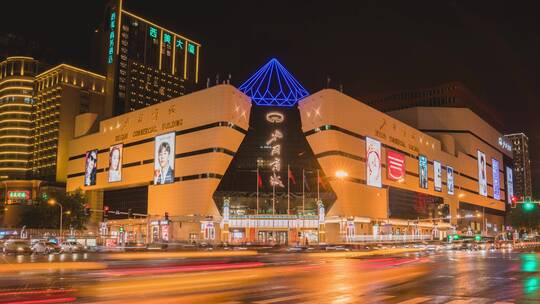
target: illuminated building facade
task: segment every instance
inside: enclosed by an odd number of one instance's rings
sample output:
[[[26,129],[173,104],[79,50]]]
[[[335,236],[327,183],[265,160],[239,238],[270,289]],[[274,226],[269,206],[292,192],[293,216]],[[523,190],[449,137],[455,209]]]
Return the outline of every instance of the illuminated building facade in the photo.
[[[31,159],[32,147],[32,120],[31,120],[33,100],[33,85],[35,77],[38,72],[38,62],[32,58],[28,57],[9,57],[4,61],[0,63],[0,175],[1,179],[25,179],[29,177],[30,168],[29,163]]]
[[[514,187],[514,193],[518,200],[532,199],[532,186],[531,167],[529,155],[529,139],[524,133],[516,133],[514,134],[509,134],[504,136],[506,140],[510,143],[513,155],[514,165],[513,169]]]
[[[238,90],[229,85],[219,85],[129,113],[101,121],[99,131],[80,134],[70,142],[67,190],[84,189],[94,209],[110,208],[106,237],[131,241],[191,241],[276,244],[314,242],[354,242],[383,235],[390,239],[412,236],[422,239],[443,238],[449,233],[494,235],[503,230],[507,186],[505,174],[511,154],[497,147],[500,134],[468,109],[430,109],[436,112],[406,112],[398,119],[380,112],[357,100],[334,90],[322,90],[310,96],[294,79],[259,71]],[[469,132],[441,134],[418,130],[427,126],[434,130],[438,120],[446,128],[468,121]],[[418,129],[402,122],[419,117]],[[148,215],[147,219],[125,219],[130,210],[134,217]],[[93,122],[77,120],[77,124],[87,125]],[[278,63],[274,62],[274,71],[280,70]],[[243,92],[263,99],[256,100]]]
[[[65,64],[60,64],[36,76],[34,87],[33,132],[32,167],[32,174],[34,179],[65,183],[67,174],[68,151],[68,144],[74,135],[75,116],[85,113],[97,113],[101,115],[104,109],[104,103],[105,77],[88,71]]]
[[[122,1],[118,0],[109,5],[106,12],[106,23],[103,27],[103,33],[106,37],[105,41],[106,47],[105,53],[107,82],[106,87],[106,118],[132,111],[183,95],[193,87],[198,81],[198,76],[200,44],[181,35],[151,22],[124,9]]]

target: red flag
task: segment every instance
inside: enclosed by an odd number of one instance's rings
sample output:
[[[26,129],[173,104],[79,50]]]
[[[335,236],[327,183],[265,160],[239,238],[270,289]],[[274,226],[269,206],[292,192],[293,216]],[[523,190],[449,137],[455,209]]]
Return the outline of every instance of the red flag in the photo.
[[[291,170],[289,166],[288,171],[288,178],[294,183],[292,184],[296,184],[295,178],[292,171]]]
[[[324,185],[322,178],[321,179],[321,175],[320,177],[318,170],[317,172],[317,176],[318,182],[317,180],[318,184],[320,184],[325,190],[326,188],[325,183]]]
[[[263,185],[262,179],[258,171],[257,172],[257,180],[259,187],[262,187]]]

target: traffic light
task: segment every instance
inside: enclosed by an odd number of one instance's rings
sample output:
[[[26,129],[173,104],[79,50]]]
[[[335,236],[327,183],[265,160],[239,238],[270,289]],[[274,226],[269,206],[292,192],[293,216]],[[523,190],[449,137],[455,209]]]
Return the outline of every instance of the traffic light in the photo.
[[[109,207],[110,206],[104,206],[103,211],[104,218],[107,218],[108,217]]]
[[[128,210],[128,218],[131,218],[132,216],[132,210],[130,207]]]
[[[477,235],[479,234],[475,235],[475,241],[481,241],[482,238],[481,235]]]
[[[535,204],[532,202],[528,200],[523,202],[523,210],[526,211],[531,211],[535,208]]]
[[[513,195],[511,198],[511,208],[516,208],[517,206],[517,197]]]
[[[124,227],[122,226],[119,227],[119,232],[122,232],[120,233],[124,232]]]

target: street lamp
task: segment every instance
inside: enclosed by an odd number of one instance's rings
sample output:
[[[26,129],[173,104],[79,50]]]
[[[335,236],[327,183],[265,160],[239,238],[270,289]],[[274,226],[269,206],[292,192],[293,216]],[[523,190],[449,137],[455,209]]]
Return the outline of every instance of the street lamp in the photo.
[[[57,201],[54,199],[50,199],[49,201],[48,199],[48,204],[51,205],[58,205],[60,208],[60,239],[62,239],[62,228],[63,212],[63,208],[62,204]]]

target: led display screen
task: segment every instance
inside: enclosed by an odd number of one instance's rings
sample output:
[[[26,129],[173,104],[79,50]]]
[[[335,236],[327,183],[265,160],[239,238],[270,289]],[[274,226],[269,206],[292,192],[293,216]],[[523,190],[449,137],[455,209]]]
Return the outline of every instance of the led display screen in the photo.
[[[421,188],[427,189],[428,187],[428,161],[426,156],[420,155],[419,156],[419,183]]]
[[[96,185],[96,181],[97,165],[98,150],[91,150],[86,152],[85,159],[85,174],[84,185],[87,186],[91,186]]]
[[[487,196],[487,186],[486,165],[486,158],[484,153],[479,150],[477,151],[478,161],[478,174],[479,190],[479,194],[485,196]]]
[[[161,184],[168,184],[174,182],[175,148],[175,132],[165,134],[161,135],[155,137],[155,147],[154,170],[154,184],[158,185]]]
[[[381,146],[380,142],[370,138],[366,137],[366,165],[367,185],[378,187],[382,187],[381,168]]]
[[[494,159],[492,159],[492,166],[493,186],[493,195],[494,199],[499,200],[500,200],[500,181],[499,168],[499,164],[498,160]]]
[[[121,181],[122,177],[122,162],[123,144],[118,144],[110,147],[109,155],[109,159],[108,182],[116,182]]]

